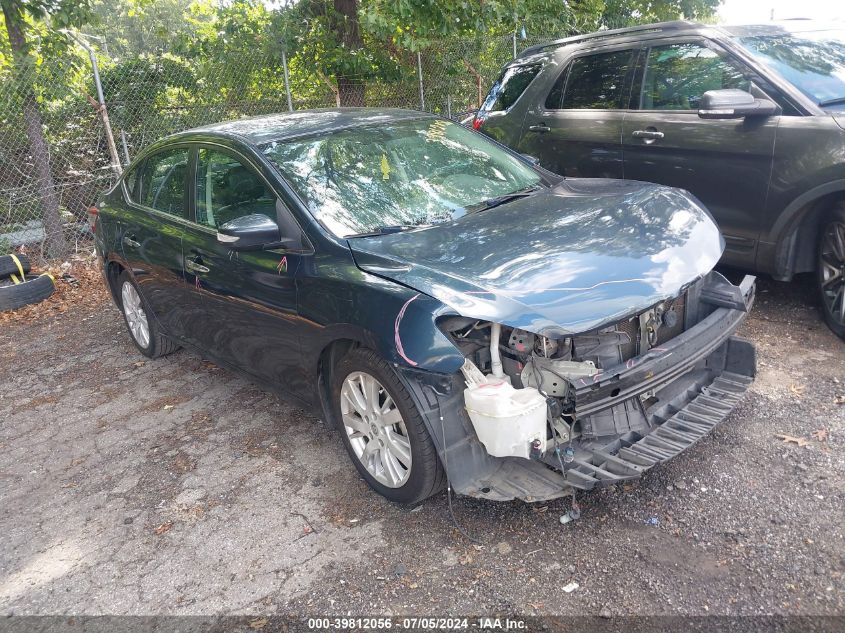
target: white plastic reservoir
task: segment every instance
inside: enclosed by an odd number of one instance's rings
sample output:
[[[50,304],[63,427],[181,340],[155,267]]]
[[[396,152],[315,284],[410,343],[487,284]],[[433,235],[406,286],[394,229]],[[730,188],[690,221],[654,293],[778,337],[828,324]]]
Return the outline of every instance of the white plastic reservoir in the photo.
[[[534,388],[516,389],[504,379],[487,376],[485,382],[470,383],[464,393],[466,407],[478,437],[490,455],[499,457],[512,456],[530,458],[530,445],[536,439],[545,445],[546,433],[546,402],[542,395]]]

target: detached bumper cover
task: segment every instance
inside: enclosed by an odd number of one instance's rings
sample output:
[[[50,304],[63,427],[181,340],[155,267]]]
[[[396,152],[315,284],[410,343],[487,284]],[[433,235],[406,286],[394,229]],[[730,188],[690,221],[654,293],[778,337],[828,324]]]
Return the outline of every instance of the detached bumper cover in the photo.
[[[574,440],[575,458],[562,473],[557,456],[547,453],[541,461],[510,457],[498,458],[488,455],[478,440],[464,409],[462,381],[459,376],[439,376],[405,369],[402,374],[427,423],[455,492],[493,500],[522,499],[526,501],[542,501],[569,494],[573,488],[587,490],[641,477],[648,469],[679,454],[697,442],[728,416],[752,382],[756,372],[756,352],[752,343],[734,335],[754,301],[754,278],[749,276],[738,286],[719,281],[703,286],[699,300],[716,308],[688,330],[646,354],[576,384],[576,416],[586,426],[593,419],[604,418],[596,428],[607,428],[608,420],[619,432]],[[656,396],[658,402],[645,409],[640,396],[648,391]]]
[[[752,377],[723,370],[711,383],[702,387],[699,394],[669,418],[653,427],[650,433],[644,435],[636,433],[620,438],[609,446],[597,447],[592,451],[588,445],[586,457],[578,454],[565,474],[565,481],[573,487],[586,490],[640,477],[649,468],[674,457],[697,442],[728,416],[752,382]],[[749,342],[732,338],[727,344],[737,346],[743,345],[752,346]]]

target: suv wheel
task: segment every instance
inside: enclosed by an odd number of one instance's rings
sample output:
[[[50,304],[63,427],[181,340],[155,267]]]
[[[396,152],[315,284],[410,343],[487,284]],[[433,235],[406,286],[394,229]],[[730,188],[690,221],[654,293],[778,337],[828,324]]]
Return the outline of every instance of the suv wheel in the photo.
[[[374,490],[391,501],[401,503],[414,503],[429,497],[444,487],[445,475],[435,448],[424,423],[409,393],[392,368],[372,350],[356,347],[338,362],[332,373],[331,406],[346,448],[357,470]]]
[[[818,277],[822,306],[824,317],[831,330],[839,336],[845,339],[845,204],[840,203],[837,207],[823,222],[819,240],[818,253]]]

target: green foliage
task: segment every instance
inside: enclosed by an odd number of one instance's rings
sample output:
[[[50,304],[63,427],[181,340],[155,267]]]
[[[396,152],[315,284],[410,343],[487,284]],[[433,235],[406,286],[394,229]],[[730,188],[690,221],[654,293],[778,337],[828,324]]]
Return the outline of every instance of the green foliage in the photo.
[[[602,22],[609,28],[618,28],[631,25],[680,19],[685,19],[693,21],[703,21],[709,19],[720,5],[722,0],[605,0],[605,9],[602,16]]]
[[[286,108],[281,53],[286,50],[292,91],[298,108],[331,104],[341,76],[366,84],[366,103],[374,105],[411,104],[417,102],[417,51],[423,54],[425,82],[434,76],[447,83],[455,110],[470,108],[477,102],[477,80],[485,91],[510,51],[512,34],[526,32],[529,40],[516,39],[517,49],[539,40],[639,22],[680,18],[701,19],[712,15],[720,0],[356,0],[283,0],[274,4],[253,0],[1,0],[18,8],[27,38],[26,57],[15,65],[5,27],[0,30],[0,133],[6,147],[24,146],[19,100],[29,85],[40,104],[49,139],[73,154],[67,161],[77,166],[96,124],[96,115],[84,96],[96,94],[87,57],[61,30],[78,28],[93,36],[87,40],[97,49],[104,90],[115,129],[127,131],[132,151],[169,132],[211,120]],[[350,20],[358,19],[358,38],[348,39]],[[445,101],[431,97],[426,107],[445,110]],[[94,158],[81,161],[88,167],[98,162]],[[59,160],[56,172],[68,168]],[[347,15],[335,8],[347,6]]]

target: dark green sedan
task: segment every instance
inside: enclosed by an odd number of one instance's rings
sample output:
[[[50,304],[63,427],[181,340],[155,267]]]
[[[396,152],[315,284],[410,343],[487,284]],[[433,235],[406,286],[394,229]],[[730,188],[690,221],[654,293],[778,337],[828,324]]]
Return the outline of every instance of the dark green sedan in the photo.
[[[687,192],[657,185],[601,179],[562,179],[480,134],[434,115],[404,110],[337,109],[291,113],[223,123],[174,135],[146,149],[92,211],[98,253],[106,282],[140,353],[153,359],[185,346],[298,402],[335,424],[359,473],[379,493],[396,502],[416,502],[444,489],[494,500],[542,500],[634,478],[689,447],[729,414],[755,374],[755,347],[734,335],[754,300],[753,277],[734,285],[712,270],[725,245],[709,213]]]

